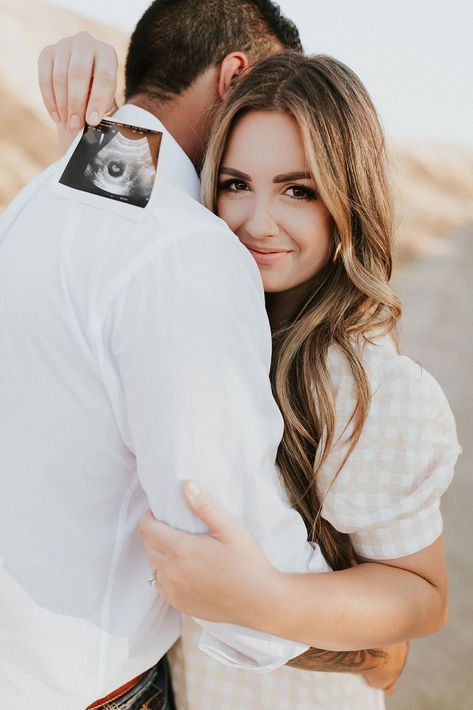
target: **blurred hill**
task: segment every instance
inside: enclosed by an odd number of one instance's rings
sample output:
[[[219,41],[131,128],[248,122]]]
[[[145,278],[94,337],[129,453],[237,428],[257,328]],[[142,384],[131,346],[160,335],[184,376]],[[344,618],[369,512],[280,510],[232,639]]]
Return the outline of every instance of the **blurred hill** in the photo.
[[[54,127],[43,106],[36,79],[36,62],[41,49],[63,37],[85,29],[100,38],[115,45],[121,61],[121,69],[126,51],[127,37],[119,31],[63,10],[32,0],[0,0],[0,202],[1,210],[28,180],[59,156]],[[473,149],[460,146],[416,143],[392,146],[392,150],[397,216],[399,251],[401,255],[407,255],[438,251],[448,247],[448,242],[438,239],[466,224],[473,223]]]
[[[449,249],[449,243],[441,238],[452,233],[465,225],[473,224],[473,148],[439,143],[417,143],[413,144],[399,144],[391,148],[399,250],[401,255],[441,254]]]
[[[37,58],[42,48],[55,42],[65,36],[86,30],[115,45],[123,66],[128,38],[122,33],[106,26],[52,6],[31,0],[0,0],[0,209],[4,207],[27,181],[59,157],[55,128],[43,105],[37,81]]]

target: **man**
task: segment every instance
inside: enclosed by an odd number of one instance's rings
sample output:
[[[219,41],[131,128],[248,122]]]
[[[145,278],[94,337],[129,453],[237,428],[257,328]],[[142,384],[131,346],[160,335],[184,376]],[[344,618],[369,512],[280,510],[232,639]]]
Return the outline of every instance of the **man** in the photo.
[[[114,115],[128,141],[130,125],[148,140],[161,140],[155,186],[144,207],[99,193],[71,185],[66,178],[75,149],[27,186],[1,218],[0,292],[2,301],[0,367],[2,471],[0,477],[2,565],[0,571],[1,703],[15,709],[82,710],[92,703],[96,707],[171,707],[164,665],[148,672],[179,636],[178,616],[144,582],[150,575],[136,532],[142,513],[150,506],[157,517],[193,533],[202,530],[181,499],[181,481],[195,478],[251,528],[273,563],[286,570],[326,570],[319,552],[308,545],[302,520],[281,501],[273,462],[283,427],[269,388],[270,339],[259,275],[251,258],[218,219],[199,206],[199,182],[193,164],[199,164],[212,120],[209,108],[225,97],[235,77],[260,56],[287,47],[301,49],[296,31],[269,0],[156,0],[139,22],[131,41],[127,64],[127,104]],[[306,647],[229,626],[203,623],[202,648],[216,658],[239,666],[275,668],[306,651]],[[116,160],[108,175],[122,177],[123,169]],[[70,128],[78,127],[74,112],[67,115]]]

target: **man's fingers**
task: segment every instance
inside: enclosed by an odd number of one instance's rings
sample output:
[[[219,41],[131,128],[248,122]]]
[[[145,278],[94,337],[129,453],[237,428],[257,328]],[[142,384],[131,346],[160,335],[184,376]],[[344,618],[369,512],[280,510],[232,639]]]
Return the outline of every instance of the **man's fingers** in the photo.
[[[103,43],[96,52],[94,60],[93,77],[89,100],[87,106],[86,118],[88,123],[92,125],[97,125],[113,104],[116,92],[117,80],[118,59],[115,50],[110,45]]]
[[[84,124],[86,109],[92,78],[92,73],[94,61],[94,56],[91,48],[84,44],[74,48],[71,54],[68,72],[68,125],[71,130],[78,131]]]
[[[52,119],[58,124],[61,120],[57,109],[53,85],[53,49],[50,47],[46,47],[41,52],[38,58],[38,79],[42,97],[44,104]]]
[[[184,486],[184,495],[187,502],[193,512],[206,526],[211,534],[222,539],[231,534],[238,522],[234,516],[223,508],[218,501],[201,488],[195,481],[187,481]]]

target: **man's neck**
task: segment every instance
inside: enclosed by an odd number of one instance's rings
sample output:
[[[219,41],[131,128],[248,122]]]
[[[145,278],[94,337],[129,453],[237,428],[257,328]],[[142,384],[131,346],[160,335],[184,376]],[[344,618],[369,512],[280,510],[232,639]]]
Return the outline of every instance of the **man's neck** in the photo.
[[[205,72],[189,89],[167,100],[157,100],[145,93],[139,93],[129,99],[127,103],[137,106],[149,112],[159,119],[197,168],[200,167],[217,103],[217,94],[212,91],[213,85],[216,81],[213,77],[207,76]]]
[[[145,95],[137,95],[126,103],[134,105],[147,111],[158,118],[195,165],[200,152],[197,143],[197,137],[194,135],[192,127],[183,118],[180,114],[176,99],[158,103]]]

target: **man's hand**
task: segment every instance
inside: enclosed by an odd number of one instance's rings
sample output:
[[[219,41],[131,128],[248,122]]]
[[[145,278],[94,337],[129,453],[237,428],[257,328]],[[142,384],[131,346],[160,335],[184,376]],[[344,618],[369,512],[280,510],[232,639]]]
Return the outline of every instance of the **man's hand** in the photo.
[[[391,695],[396,691],[396,681],[404,669],[407,659],[409,648],[409,642],[402,642],[379,650],[384,654],[383,662],[373,669],[362,674],[369,685],[373,687],[382,689],[386,694]]]
[[[333,672],[350,673],[362,675],[370,686],[382,690],[387,694],[393,694],[395,690],[395,684],[404,667],[408,652],[408,642],[403,642],[385,648],[356,651],[348,651],[340,652],[323,650],[311,648],[300,656],[291,660],[287,665],[304,670],[323,672]]]
[[[113,104],[116,90],[118,62],[116,52],[112,46],[96,39],[86,32],[80,32],[43,49],[38,60],[38,77],[44,104],[54,122],[62,125],[65,130],[71,133],[76,133],[83,127],[85,119],[91,125],[97,125]]]

